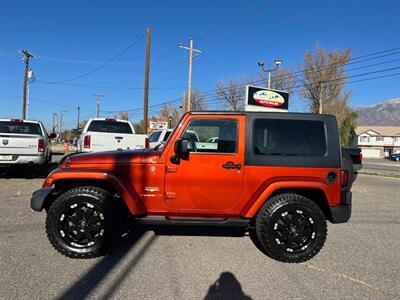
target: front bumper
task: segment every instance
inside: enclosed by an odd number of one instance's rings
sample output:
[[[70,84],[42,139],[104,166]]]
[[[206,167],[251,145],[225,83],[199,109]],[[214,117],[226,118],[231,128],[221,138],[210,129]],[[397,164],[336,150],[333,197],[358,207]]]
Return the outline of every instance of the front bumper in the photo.
[[[352,206],[352,193],[349,191],[347,191],[342,193],[342,199],[341,204],[338,205],[333,207],[330,207],[331,219],[331,223],[347,223],[351,216]]]
[[[50,187],[46,188],[43,188],[34,192],[32,195],[31,200],[31,209],[35,211],[39,211],[39,212],[43,210],[47,197],[53,192],[54,188],[55,187]]]

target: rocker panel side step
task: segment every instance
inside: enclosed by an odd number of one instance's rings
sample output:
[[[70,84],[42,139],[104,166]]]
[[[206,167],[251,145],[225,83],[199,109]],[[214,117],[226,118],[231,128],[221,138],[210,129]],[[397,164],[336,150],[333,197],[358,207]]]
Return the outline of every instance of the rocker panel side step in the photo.
[[[234,218],[204,218],[198,217],[194,218],[184,217],[177,217],[155,216],[145,216],[147,217],[135,218],[134,221],[135,223],[145,225],[173,225],[171,226],[181,225],[209,226],[234,227],[247,227],[250,223],[250,219]]]

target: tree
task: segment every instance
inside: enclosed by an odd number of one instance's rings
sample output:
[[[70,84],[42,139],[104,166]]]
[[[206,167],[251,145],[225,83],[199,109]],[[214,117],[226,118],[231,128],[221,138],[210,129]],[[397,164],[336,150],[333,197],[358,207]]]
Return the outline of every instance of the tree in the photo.
[[[247,81],[246,80],[240,81],[235,81],[231,80],[225,83],[218,81],[216,83],[216,97],[217,101],[221,102],[221,108],[224,110],[228,110],[239,111],[244,109],[245,86]]]
[[[200,111],[207,110],[207,103],[205,103],[205,98],[204,94],[200,91],[196,89],[193,89],[191,95],[191,99],[190,110],[193,111]],[[188,99],[187,94],[185,94],[185,104],[184,111],[187,111],[187,107]]]
[[[274,89],[279,90],[286,91],[290,94],[292,92],[294,87],[296,84],[296,77],[292,71],[291,69],[287,68],[285,69],[279,69],[275,71],[271,74],[271,88]],[[259,73],[259,76],[265,86],[268,86],[268,74],[264,72],[263,73]]]
[[[143,125],[143,120],[140,120],[140,121],[133,124],[133,128],[134,126],[135,133],[143,133],[144,126]]]
[[[337,119],[340,131],[341,140],[344,145],[348,144],[350,140],[350,136],[356,125],[357,113],[349,107],[348,102],[351,96],[351,92],[345,91],[344,86],[346,79],[344,68],[350,58],[351,49],[329,51],[317,45],[313,52],[307,52],[304,57],[304,64],[301,96],[308,104],[311,112],[318,113],[325,113],[335,115]]]
[[[346,114],[346,116],[342,122],[340,128],[340,136],[342,145],[346,146],[350,146],[353,132],[356,127],[356,123],[358,116],[358,112],[354,110],[350,109],[349,110]]]
[[[119,112],[117,115],[113,116],[117,119],[119,119],[129,121],[129,113],[126,111],[123,111]]]
[[[328,106],[336,101],[341,102],[347,102],[351,95],[351,93],[344,91],[344,87],[346,76],[344,71],[344,67],[347,63],[350,57],[351,49],[331,51],[321,48],[318,44],[313,52],[308,52],[304,55],[303,80],[302,79],[303,89],[301,93],[302,98],[308,102],[311,111],[315,113],[321,113],[326,112],[325,106]]]
[[[171,116],[171,125],[170,123],[171,128],[173,128],[178,124],[180,117],[180,113],[178,108],[174,105],[165,105],[163,106],[162,106],[155,121],[160,121],[169,122]]]
[[[78,124],[79,128],[77,129],[83,129],[86,125],[88,121],[89,120],[82,120],[79,122],[79,126]]]

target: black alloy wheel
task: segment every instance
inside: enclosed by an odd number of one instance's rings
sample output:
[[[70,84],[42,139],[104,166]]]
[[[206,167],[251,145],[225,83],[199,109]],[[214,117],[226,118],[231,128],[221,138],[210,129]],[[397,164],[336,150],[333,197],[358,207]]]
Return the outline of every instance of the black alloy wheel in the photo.
[[[48,238],[54,248],[62,254],[68,257],[75,258],[94,258],[106,254],[117,239],[121,237],[122,217],[121,206],[111,193],[101,188],[92,186],[83,186],[74,188],[63,193],[55,200],[47,210],[46,229]]]
[[[77,247],[88,247],[93,245],[100,240],[100,239],[104,234],[104,215],[100,210],[92,204],[87,202],[79,202],[73,204],[66,208],[64,212],[60,216],[58,225],[61,236],[70,244]]]
[[[324,214],[318,205],[308,198],[298,194],[292,193],[284,193],[273,196],[266,201],[259,211],[255,219],[255,235],[253,234],[252,239],[255,244],[263,253],[276,260],[291,263],[297,263],[307,261],[316,255],[323,247],[327,234],[327,226]]]
[[[304,250],[308,248],[312,242],[315,237],[316,232],[315,223],[311,216],[302,210],[298,209],[294,210],[289,211],[285,211],[276,217],[277,219],[274,224],[275,240],[282,249],[287,251],[296,253]]]

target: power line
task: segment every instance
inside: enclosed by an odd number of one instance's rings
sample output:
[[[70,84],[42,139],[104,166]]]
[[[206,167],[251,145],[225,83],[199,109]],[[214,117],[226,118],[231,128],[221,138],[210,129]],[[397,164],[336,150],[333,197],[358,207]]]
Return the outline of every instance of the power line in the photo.
[[[389,68],[381,70],[359,74],[347,76],[342,79],[344,80],[350,78],[369,75],[381,72],[386,72],[392,70],[399,69],[400,67],[396,67],[392,68]],[[202,93],[205,97],[206,103],[214,101],[218,99],[214,96],[217,90],[210,90]],[[165,105],[181,102],[181,98],[177,98],[169,101],[165,101],[161,103],[149,106],[149,108],[153,108],[158,107]],[[395,49],[386,50],[373,53],[361,56],[351,59],[352,61],[366,57],[368,57],[386,52],[395,50],[400,48],[393,48]],[[117,113],[123,111],[132,112],[141,110],[144,108],[139,108],[127,109],[112,111],[106,111],[112,113]],[[363,66],[362,68],[364,68],[381,64],[392,62],[391,60],[384,62],[367,66]],[[376,77],[377,78],[390,77],[385,75]],[[254,81],[253,84],[259,82],[263,82],[261,81]],[[376,57],[368,59],[373,61]],[[364,80],[351,81],[354,82],[359,82]],[[358,68],[353,68],[352,70],[356,69],[360,69],[361,67]],[[242,86],[242,84],[239,84],[235,86]],[[296,86],[293,88],[297,88],[300,86]],[[298,72],[304,71],[303,69]],[[392,61],[398,61],[397,59]],[[213,97],[208,98],[212,95]],[[370,80],[369,78],[365,80]],[[331,80],[326,82],[333,81]],[[363,62],[365,61],[367,60],[363,60]],[[394,76],[398,74],[394,74]],[[280,76],[283,77],[285,76]],[[349,83],[351,82],[346,82]]]
[[[346,66],[359,63],[376,59],[393,55],[400,53],[400,51],[379,56],[366,59],[358,61],[354,61],[362,58],[369,57],[374,55],[381,54],[386,52],[393,51],[400,49],[400,48],[394,48],[364,55],[349,59],[349,62],[343,65],[343,67]],[[288,75],[284,75],[276,76],[275,79],[283,79],[290,78],[300,73],[303,77],[304,76],[303,72],[311,73],[313,72],[317,72],[338,64],[339,63],[333,63],[322,67],[316,70],[311,70],[303,69],[292,73],[292,74]],[[216,93],[216,89],[212,89],[214,90],[209,90],[204,92],[203,95],[208,95]],[[251,84],[258,84],[263,83],[263,80],[255,80],[247,83]],[[241,84],[237,84],[236,87],[241,86],[243,85]]]
[[[116,55],[97,67],[89,71],[79,75],[65,80],[57,81],[48,81],[42,80],[42,82],[52,83],[57,84],[55,83],[60,83],[69,82],[86,76],[97,71],[98,70],[104,67],[124,54],[138,43],[143,37],[143,35],[140,35],[137,39],[130,44],[123,50]]]
[[[78,87],[100,88],[104,89],[108,89],[129,90],[142,90],[145,88],[141,87],[131,87],[111,86],[96,85],[88,84],[69,83],[67,82],[53,83],[45,81],[40,80],[36,80],[37,83],[45,84],[60,85],[64,85]],[[154,90],[167,90],[180,89],[183,87],[149,87],[149,89]]]
[[[395,73],[367,78],[359,79],[346,82],[346,84],[350,84],[353,83],[373,80],[381,78],[392,77],[400,75],[400,71],[399,73]],[[109,113],[130,112],[133,116],[134,112],[139,111],[143,109],[143,107],[139,107],[137,108],[128,109],[114,110],[103,110],[100,112]],[[171,101],[165,101],[161,103],[150,105],[149,108],[154,108],[162,106],[177,103],[177,105],[179,103],[183,100],[179,98],[180,99],[169,100]],[[209,98],[204,100],[204,104],[205,103],[225,102],[225,100],[221,99],[218,98],[214,96],[215,97]],[[365,76],[369,74],[375,73],[377,72],[369,72],[362,74],[358,74],[352,77],[364,75]],[[400,67],[396,67],[398,68],[390,68],[393,69],[400,69]],[[329,80],[331,81],[325,81],[327,82],[331,82],[336,80]],[[302,89],[298,89],[296,92],[300,91]],[[379,71],[383,73],[383,70]],[[345,78],[349,78],[351,77],[347,77]]]
[[[395,70],[400,69],[400,65],[399,67],[396,67],[379,70],[354,75],[346,76],[342,78],[338,78],[325,81],[323,82],[326,83],[333,82],[337,81],[344,80],[351,78],[365,76],[373,74]],[[209,94],[204,97],[205,99],[205,103],[212,102],[218,99],[220,99],[214,95],[216,94]],[[295,89],[299,88],[301,89],[292,91],[292,93],[299,91],[300,91],[303,86],[304,85],[298,85],[293,87]],[[168,103],[177,103],[181,99],[176,99],[169,102]],[[385,75],[376,77],[377,78],[389,77]],[[358,82],[363,80],[358,80],[356,81],[350,81],[353,82]],[[316,85],[320,83],[315,83],[311,85]],[[163,103],[162,105],[167,104],[167,103]],[[345,84],[349,83],[351,82],[345,82],[347,83]]]

